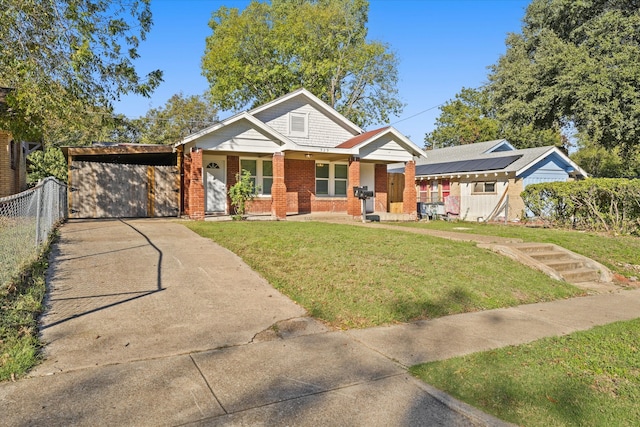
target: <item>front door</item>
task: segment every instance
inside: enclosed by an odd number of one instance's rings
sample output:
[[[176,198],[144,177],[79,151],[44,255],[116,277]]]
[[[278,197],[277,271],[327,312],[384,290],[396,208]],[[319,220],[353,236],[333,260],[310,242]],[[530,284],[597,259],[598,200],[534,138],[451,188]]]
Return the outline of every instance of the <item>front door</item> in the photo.
[[[206,212],[217,213],[226,213],[226,172],[224,160],[216,160],[208,163],[205,169],[205,181],[206,203]]]

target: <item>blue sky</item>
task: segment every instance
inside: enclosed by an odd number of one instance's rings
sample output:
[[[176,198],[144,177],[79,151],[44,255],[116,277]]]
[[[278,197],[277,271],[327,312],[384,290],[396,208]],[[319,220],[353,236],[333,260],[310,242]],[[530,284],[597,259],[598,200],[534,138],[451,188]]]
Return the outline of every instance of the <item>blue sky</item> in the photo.
[[[509,32],[519,32],[528,0],[370,0],[369,39],[387,42],[399,58],[399,95],[405,106],[403,113],[391,120],[391,124],[413,140],[417,145],[422,146],[425,133],[431,131],[440,112],[437,106],[451,99],[464,87],[478,87],[487,81],[487,67],[496,62],[505,49],[504,41]],[[181,92],[187,95],[204,93],[209,85],[201,73],[201,59],[204,52],[205,38],[212,33],[208,23],[212,12],[223,6],[243,8],[249,3],[244,0],[152,0],[154,26],[139,50],[141,57],[136,62],[137,69],[143,74],[158,68],[164,71],[164,81],[151,97],[127,96],[115,105],[116,112],[133,118],[144,115],[149,108],[161,107],[173,94]],[[220,118],[225,118],[231,112],[220,112]]]

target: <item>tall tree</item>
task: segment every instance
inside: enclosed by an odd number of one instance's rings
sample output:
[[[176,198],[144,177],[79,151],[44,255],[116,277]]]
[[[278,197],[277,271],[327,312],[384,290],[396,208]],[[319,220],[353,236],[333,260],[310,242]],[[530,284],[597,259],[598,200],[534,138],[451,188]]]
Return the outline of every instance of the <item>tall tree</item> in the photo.
[[[96,108],[103,117],[109,117],[112,102],[128,92],[148,96],[162,80],[162,74],[158,69],[141,78],[132,63],[138,57],[137,48],[150,29],[152,22],[149,0],[0,0],[0,85],[14,89],[7,97],[8,110],[0,116],[0,127],[10,130],[21,139],[47,139],[48,123],[72,125],[88,115],[84,107],[89,107],[91,115]]]
[[[440,107],[441,114],[436,120],[436,128],[425,136],[425,147],[429,149],[447,147],[497,139],[499,135],[499,124],[494,115],[487,91],[480,89],[462,88],[461,92],[455,95],[455,99],[449,101]]]
[[[557,129],[535,129],[531,124],[519,125],[514,125],[507,121],[498,119],[495,104],[491,96],[491,92],[486,87],[481,89],[463,88],[460,93],[456,94],[455,99],[449,101],[440,107],[441,113],[436,120],[436,128],[425,136],[425,148],[439,148],[467,144],[504,138],[518,148],[552,145],[562,145],[563,140]]]
[[[235,8],[222,7],[213,14],[209,24],[213,32],[207,39],[202,65],[204,75],[209,81],[212,101],[217,108],[224,110],[239,110],[248,106],[257,106],[303,86],[351,120],[362,126],[389,121],[390,116],[400,114],[404,105],[398,100],[397,58],[387,45],[381,42],[367,40],[368,1],[364,0],[273,0],[269,3],[253,1],[241,12]]]
[[[490,76],[492,94],[498,111],[498,118],[517,126],[530,126],[536,129],[558,130],[571,126],[590,141],[607,149],[619,149],[623,158],[631,158],[640,143],[640,6],[637,0],[593,0],[577,2],[573,0],[533,0],[527,9],[521,34],[511,34],[507,39],[507,51],[492,68]]]
[[[163,107],[149,110],[145,116],[136,122],[140,133],[140,142],[155,144],[170,144],[175,143],[187,136],[214,124],[217,120],[217,111],[205,97],[196,95],[186,96],[181,93],[172,96]]]

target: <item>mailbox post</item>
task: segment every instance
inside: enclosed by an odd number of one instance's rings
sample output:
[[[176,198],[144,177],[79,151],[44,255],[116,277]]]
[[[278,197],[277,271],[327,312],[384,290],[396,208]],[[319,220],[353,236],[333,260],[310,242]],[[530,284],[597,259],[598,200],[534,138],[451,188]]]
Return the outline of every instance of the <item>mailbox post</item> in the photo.
[[[365,204],[367,199],[372,198],[375,192],[368,190],[367,185],[362,187],[353,187],[354,197],[361,199],[361,210],[362,222],[365,223],[366,221],[366,208]]]

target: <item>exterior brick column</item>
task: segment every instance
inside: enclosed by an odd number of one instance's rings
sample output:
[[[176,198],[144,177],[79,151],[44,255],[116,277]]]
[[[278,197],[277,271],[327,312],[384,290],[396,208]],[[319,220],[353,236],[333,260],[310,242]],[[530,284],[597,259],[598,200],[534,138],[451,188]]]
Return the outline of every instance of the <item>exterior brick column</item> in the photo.
[[[286,194],[287,190],[285,182],[285,160],[284,153],[273,153],[272,163],[273,169],[273,182],[271,190],[272,204],[272,215],[278,219],[286,219],[287,205],[287,196]]]
[[[203,220],[205,215],[205,197],[203,181],[202,149],[198,148],[194,148],[191,152],[191,160],[188,195],[189,217],[195,220]]]
[[[387,212],[388,198],[388,181],[387,166],[384,164],[375,164],[375,201],[374,212]]]
[[[360,187],[360,162],[359,158],[352,158],[349,159],[348,179],[347,198],[347,214],[354,216],[361,216],[362,212],[361,213],[362,208],[360,200],[353,195],[353,187]]]
[[[405,175],[405,185],[403,193],[403,213],[408,214],[417,219],[417,195],[415,183],[415,161],[410,161],[406,163],[404,175]]]

